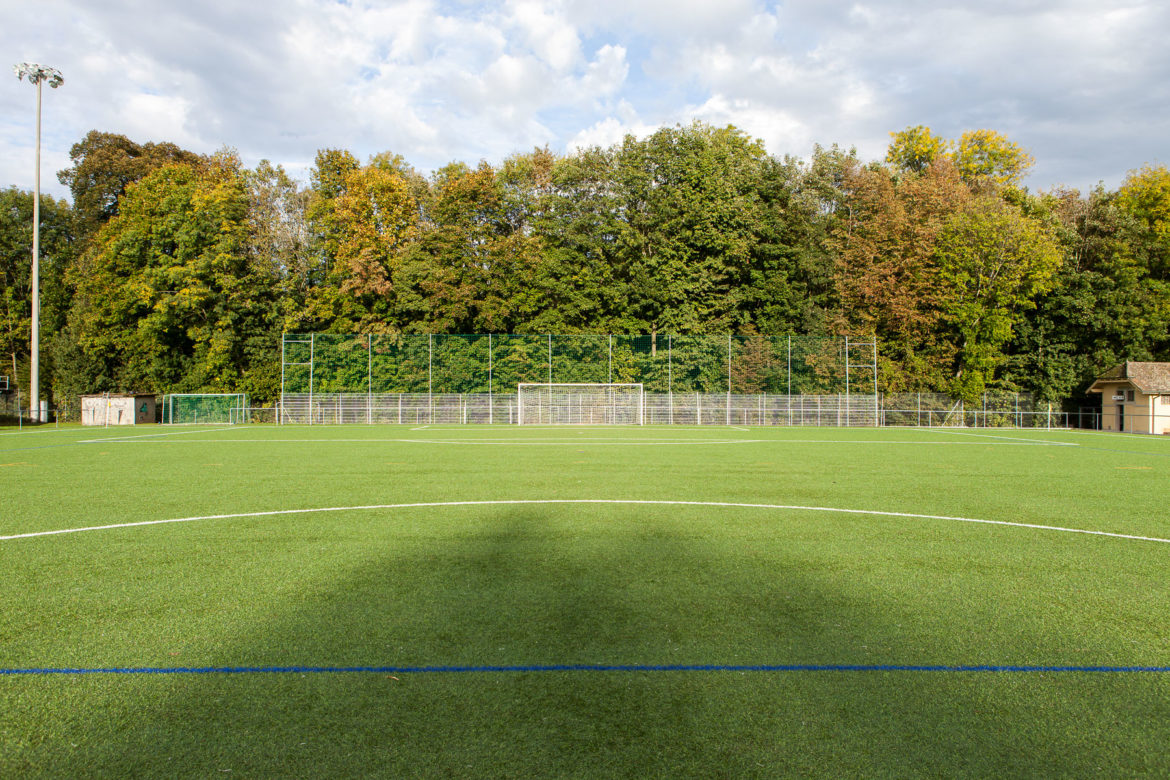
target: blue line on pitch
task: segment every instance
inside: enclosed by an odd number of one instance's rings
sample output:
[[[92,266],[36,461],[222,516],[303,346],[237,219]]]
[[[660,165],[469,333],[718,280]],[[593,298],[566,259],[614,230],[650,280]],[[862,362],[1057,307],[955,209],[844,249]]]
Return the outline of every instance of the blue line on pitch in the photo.
[[[0,669],[0,675],[78,675],[101,674],[127,675],[148,674],[272,674],[368,673],[407,674],[573,672],[873,672],[1030,673],[1170,673],[1170,666],[1124,666],[992,665],[908,665],[888,664],[870,665],[836,664],[740,665],[718,665],[554,664],[547,665],[338,666],[248,666],[180,667],[32,668]]]

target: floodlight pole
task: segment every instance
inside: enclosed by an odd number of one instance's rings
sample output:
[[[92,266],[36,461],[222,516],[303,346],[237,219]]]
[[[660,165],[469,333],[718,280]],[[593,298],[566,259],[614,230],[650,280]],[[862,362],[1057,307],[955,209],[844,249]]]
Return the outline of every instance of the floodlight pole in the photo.
[[[32,420],[41,421],[39,375],[39,214],[41,157],[40,146],[42,106],[42,83],[47,80],[52,88],[57,88],[64,82],[63,77],[56,69],[29,63],[21,63],[13,67],[18,79],[26,78],[37,87],[35,146],[35,164],[33,218],[34,223],[33,232],[31,278],[31,333],[30,356],[30,402]]]

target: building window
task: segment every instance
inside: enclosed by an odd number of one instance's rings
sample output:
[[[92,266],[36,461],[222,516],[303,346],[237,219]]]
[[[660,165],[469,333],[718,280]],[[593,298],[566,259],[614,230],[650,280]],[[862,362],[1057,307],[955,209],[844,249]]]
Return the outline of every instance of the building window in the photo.
[[[1135,390],[1126,390],[1126,400],[1129,402],[1135,402]]]

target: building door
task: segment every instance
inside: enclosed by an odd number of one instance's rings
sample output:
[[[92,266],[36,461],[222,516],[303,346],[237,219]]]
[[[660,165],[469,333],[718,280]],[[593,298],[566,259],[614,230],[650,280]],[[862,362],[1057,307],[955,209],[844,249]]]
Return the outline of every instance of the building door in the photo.
[[[1125,431],[1125,406],[1121,404],[1117,405],[1118,421],[1118,429],[1121,433]]]

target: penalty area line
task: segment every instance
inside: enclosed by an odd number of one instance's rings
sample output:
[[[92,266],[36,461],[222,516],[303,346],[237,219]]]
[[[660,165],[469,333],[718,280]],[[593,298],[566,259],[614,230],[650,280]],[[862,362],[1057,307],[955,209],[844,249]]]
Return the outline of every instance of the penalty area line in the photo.
[[[739,665],[708,664],[539,664],[531,665],[357,666],[224,666],[190,667],[20,668],[0,669],[0,675],[152,675],[185,674],[191,675],[292,674],[465,674],[567,672],[870,672],[1026,673],[1170,673],[1170,666],[1016,665],[973,664],[969,665],[889,664],[765,664]]]
[[[303,514],[403,509],[482,506],[549,505],[620,505],[643,506],[688,506],[818,512],[902,518],[921,520],[936,520],[1024,528],[1170,544],[1170,539],[1020,522],[875,510],[736,502],[714,502],[670,500],[606,499],[511,499],[405,503],[293,509],[221,514],[110,524],[105,525],[24,533],[0,536],[1,541],[115,529],[200,521]]]

